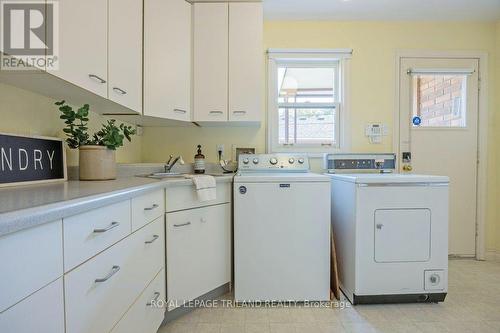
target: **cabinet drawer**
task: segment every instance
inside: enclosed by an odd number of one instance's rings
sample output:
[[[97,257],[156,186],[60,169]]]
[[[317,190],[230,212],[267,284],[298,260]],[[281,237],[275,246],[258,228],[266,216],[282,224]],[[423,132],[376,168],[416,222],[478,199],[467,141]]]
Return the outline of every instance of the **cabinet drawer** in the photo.
[[[156,333],[163,320],[165,312],[165,272],[163,268],[155,278],[142,293],[131,308],[127,312],[124,316],[113,329],[111,333]]]
[[[159,218],[152,223],[111,247],[97,256],[65,275],[66,327],[66,333],[91,333],[109,332],[153,278],[164,265],[164,238],[163,234],[164,226],[163,219]]]
[[[58,221],[45,224],[1,237],[0,238],[0,257],[1,267],[0,290],[0,312],[3,311],[44,286],[55,280],[63,274],[62,221]]]
[[[4,312],[0,314],[0,332],[30,333],[37,332],[64,333],[64,316],[63,293],[62,277],[53,282]]]
[[[166,207],[166,211],[169,212],[206,206],[217,204],[231,202],[231,188],[230,183],[222,183],[216,185],[217,196],[216,200],[202,202],[198,200],[197,194],[194,186],[183,186],[167,188],[165,196]]]
[[[165,211],[164,191],[163,189],[158,191],[153,192],[137,197],[136,197],[131,200],[132,212],[132,232],[140,228],[144,225],[150,222],[163,215]]]
[[[130,199],[119,203],[97,209],[67,218],[63,220],[64,230],[64,266],[66,272],[73,268],[127,236],[131,232],[130,205]]]
[[[230,281],[231,277],[231,204],[218,205],[166,214],[167,226],[166,232],[167,238],[167,293],[169,302],[177,304],[192,300]]]

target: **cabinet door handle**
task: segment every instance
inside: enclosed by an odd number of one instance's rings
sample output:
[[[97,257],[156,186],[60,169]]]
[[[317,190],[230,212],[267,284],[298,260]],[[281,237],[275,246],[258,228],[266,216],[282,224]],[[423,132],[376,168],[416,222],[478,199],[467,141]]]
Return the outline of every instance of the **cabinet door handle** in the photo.
[[[150,207],[147,207],[143,209],[146,211],[150,211],[155,209],[159,207],[159,206],[158,204],[154,204]]]
[[[88,77],[97,81],[102,84],[106,83],[106,80],[102,79],[102,78],[94,74],[90,74],[87,76],[90,76]]]
[[[191,222],[185,222],[187,223],[179,224],[174,224],[174,227],[181,227],[186,226],[191,224]]]
[[[113,90],[118,93],[122,95],[128,94],[127,93],[126,91],[122,89],[117,87],[113,87]]]
[[[246,114],[247,112],[243,110],[236,110],[238,111],[233,111],[233,114]]]
[[[120,270],[120,266],[114,265],[116,266],[113,266],[110,273],[103,278],[101,278],[95,279],[95,282],[98,283],[104,282],[108,280],[115,274]]]
[[[157,240],[159,237],[159,235],[153,235],[153,239],[151,240],[145,241],[145,244],[150,244]]]
[[[174,112],[186,114],[188,112],[186,110],[180,109],[175,108],[174,110],[173,108]]]
[[[120,223],[118,222],[112,222],[109,226],[105,228],[95,229],[92,231],[95,233],[103,233],[108,231],[120,225]]]
[[[151,306],[158,301],[158,300],[160,296],[160,292],[155,292],[154,295],[153,299],[145,305],[147,306]]]
[[[213,114],[223,114],[223,112],[221,111],[211,111],[208,113]]]

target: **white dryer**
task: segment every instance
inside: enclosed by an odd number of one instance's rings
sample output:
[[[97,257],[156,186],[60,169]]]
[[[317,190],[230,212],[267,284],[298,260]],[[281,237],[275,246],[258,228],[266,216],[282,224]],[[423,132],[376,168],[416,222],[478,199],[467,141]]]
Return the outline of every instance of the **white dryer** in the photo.
[[[301,155],[279,154],[270,155],[239,155],[239,172],[234,178],[234,238],[235,300],[239,302],[248,301],[325,301],[330,299],[330,179],[326,176],[309,172],[309,163],[307,157]]]
[[[447,292],[448,257],[448,177],[421,175],[383,173],[395,168],[395,154],[347,154],[337,155],[333,154],[325,156],[325,166],[329,169],[332,182],[331,194],[332,225],[337,251],[341,289],[353,304],[412,302],[438,302],[444,300]]]

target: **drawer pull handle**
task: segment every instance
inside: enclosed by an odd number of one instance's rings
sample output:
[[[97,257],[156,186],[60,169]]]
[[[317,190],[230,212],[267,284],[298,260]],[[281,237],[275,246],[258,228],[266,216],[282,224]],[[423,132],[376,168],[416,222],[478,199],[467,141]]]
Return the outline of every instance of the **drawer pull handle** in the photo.
[[[223,114],[223,112],[221,111],[210,111],[209,114]]]
[[[113,91],[122,95],[125,95],[127,92],[124,90],[118,87],[113,87]]]
[[[157,302],[160,296],[160,292],[155,292],[154,294],[154,298],[149,302],[145,305],[148,306],[153,306],[153,304]]]
[[[90,78],[97,81],[102,84],[106,83],[106,80],[105,80],[98,76],[94,74],[90,74],[88,75],[89,77]]]
[[[155,209],[159,207],[159,206],[158,204],[154,204],[150,207],[147,207],[143,209],[146,211],[150,211]]]
[[[238,111],[233,111],[233,114],[246,114],[246,111],[242,110],[236,110]]]
[[[98,283],[104,282],[108,280],[109,279],[120,270],[120,266],[115,266],[117,265],[113,266],[111,272],[103,278],[101,278],[95,279],[95,282]]]
[[[120,223],[118,222],[112,222],[108,227],[99,229],[94,229],[93,232],[96,233],[103,233],[108,231],[118,226],[119,226]]]
[[[145,244],[150,244],[157,240],[159,237],[159,235],[153,235],[153,239],[151,240],[145,241]]]
[[[191,224],[191,222],[185,222],[187,223],[179,224],[174,224],[174,227],[181,227],[186,226]]]
[[[180,109],[175,108],[174,111],[174,112],[186,114],[188,112],[186,110]]]

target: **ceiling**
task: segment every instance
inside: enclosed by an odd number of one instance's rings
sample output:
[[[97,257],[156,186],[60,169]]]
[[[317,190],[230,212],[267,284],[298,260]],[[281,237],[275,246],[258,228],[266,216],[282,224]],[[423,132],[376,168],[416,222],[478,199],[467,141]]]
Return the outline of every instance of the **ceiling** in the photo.
[[[265,19],[270,20],[376,20],[411,21],[489,21],[500,20],[500,0],[263,0]]]

